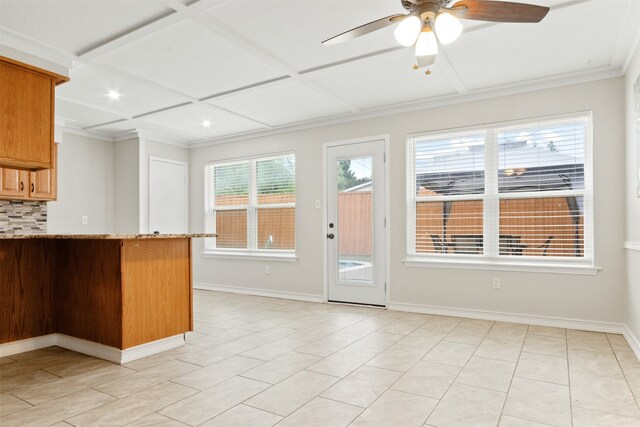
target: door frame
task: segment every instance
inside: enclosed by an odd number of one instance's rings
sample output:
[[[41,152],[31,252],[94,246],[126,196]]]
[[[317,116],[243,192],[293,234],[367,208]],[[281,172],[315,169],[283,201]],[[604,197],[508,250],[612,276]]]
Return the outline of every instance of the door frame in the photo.
[[[185,219],[185,228],[186,232],[189,232],[190,224],[190,217],[189,202],[190,198],[189,189],[189,163],[187,162],[177,160],[158,156],[149,156],[147,176],[147,224],[148,232],[152,234],[151,225],[151,170],[153,162],[160,162],[183,166],[185,167],[185,187],[184,185],[185,196],[184,205],[186,218]]]
[[[327,152],[329,148],[338,146],[378,141],[383,140],[385,157],[384,165],[385,171],[385,216],[386,220],[385,235],[385,280],[386,284],[385,295],[385,308],[389,307],[391,285],[390,276],[390,206],[389,202],[390,194],[390,138],[389,133],[349,139],[333,141],[324,143],[322,156],[323,160],[323,197],[321,201],[322,215],[323,221],[321,235],[323,242],[323,302],[328,303],[328,286],[329,282],[328,271],[328,251],[326,234],[328,233],[327,222],[328,222],[327,201],[328,196],[327,179],[327,163],[328,159]],[[342,304],[332,302],[332,304]]]

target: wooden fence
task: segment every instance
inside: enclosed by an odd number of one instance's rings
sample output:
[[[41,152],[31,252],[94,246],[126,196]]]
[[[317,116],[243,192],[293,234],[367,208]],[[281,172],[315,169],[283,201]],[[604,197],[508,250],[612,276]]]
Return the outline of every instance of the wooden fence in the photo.
[[[367,256],[372,254],[372,192],[343,192],[338,194],[338,245],[340,255],[346,255]]]
[[[259,249],[278,249],[283,250],[295,248],[295,208],[291,207],[273,208],[261,208],[256,209],[258,227],[256,236]],[[216,216],[216,230],[218,234],[216,245],[220,248],[247,248],[247,208],[242,209],[217,211]],[[265,195],[258,195],[258,204],[272,204],[295,203],[295,194],[269,194]],[[218,195],[216,199],[216,206],[243,206],[248,204],[248,196],[236,195]]]
[[[513,250],[513,241],[521,250],[520,255],[582,256],[584,249],[584,225],[582,215],[575,224],[565,197],[553,197],[551,198],[510,199],[500,200],[500,219],[501,253],[506,254]],[[445,235],[443,216],[443,202],[427,202],[416,203],[416,249],[417,253],[455,252],[454,241],[456,237],[467,236],[483,236],[483,201],[461,201],[451,202],[451,208],[448,218]],[[433,242],[438,239],[442,240],[442,248],[438,249]],[[545,245],[550,238],[549,245]]]

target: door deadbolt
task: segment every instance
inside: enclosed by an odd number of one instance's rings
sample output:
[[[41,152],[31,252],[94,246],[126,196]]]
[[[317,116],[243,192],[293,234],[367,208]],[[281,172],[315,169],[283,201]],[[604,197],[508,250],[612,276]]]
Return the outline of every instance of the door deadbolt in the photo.
[[[328,233],[326,237],[329,239],[334,239],[334,237],[335,237],[333,233],[330,233],[329,235]]]

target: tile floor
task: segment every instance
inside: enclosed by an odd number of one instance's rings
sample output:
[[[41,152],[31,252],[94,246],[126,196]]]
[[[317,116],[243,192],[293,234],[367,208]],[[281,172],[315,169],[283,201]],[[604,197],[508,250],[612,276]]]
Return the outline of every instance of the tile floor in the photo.
[[[0,424],[4,426],[223,426],[423,426],[640,426],[640,365],[622,336],[534,326],[389,311],[372,308],[311,303],[202,291],[195,291],[195,331],[188,334],[185,346],[121,366],[55,347],[30,352],[0,359]]]

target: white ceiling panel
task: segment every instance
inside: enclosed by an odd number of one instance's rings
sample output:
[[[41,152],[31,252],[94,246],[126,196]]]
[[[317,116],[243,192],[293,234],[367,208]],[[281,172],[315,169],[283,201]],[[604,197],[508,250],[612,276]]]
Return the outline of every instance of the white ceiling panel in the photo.
[[[189,134],[205,138],[209,138],[260,129],[265,127],[258,123],[233,114],[218,110],[211,106],[201,105],[193,105],[161,113],[145,118],[137,119],[141,124],[146,122],[163,126]],[[206,127],[202,126],[202,122],[206,120],[210,122],[210,126]]]
[[[416,71],[411,68],[416,59],[408,48],[396,52],[367,59],[316,72],[309,75],[312,80],[328,90],[362,109],[367,109],[413,101],[426,100],[430,98],[457,93],[455,89],[444,74],[443,70],[438,65],[438,59],[432,68],[432,74],[427,76],[424,69]]]
[[[171,11],[166,5],[158,1],[141,1],[65,0],[1,0],[0,5],[0,25],[35,39],[40,40],[73,53],[79,52],[113,37],[118,34],[132,29]]]
[[[335,62],[396,46],[395,40],[393,36],[394,26],[372,33],[346,43],[330,46],[321,45],[322,41],[355,27],[386,16],[406,12],[402,7],[399,0],[390,0],[290,1],[268,1],[241,0],[226,3],[207,12],[213,17],[275,55],[286,63],[300,71]]]
[[[95,67],[89,66],[76,62],[71,70],[69,82],[57,88],[56,95],[60,97],[77,101],[81,103],[128,116],[132,116],[169,107],[186,102],[186,98],[162,91],[152,86],[141,84],[101,70]],[[106,94],[110,91],[116,91],[121,94],[120,98],[115,100],[111,99]]]
[[[214,99],[210,103],[273,126],[330,116],[348,112],[347,108],[332,101],[330,97],[325,96],[310,88],[304,84],[294,80],[286,80],[269,85],[219,99]]]
[[[472,90],[548,77],[557,77],[567,73],[577,72],[610,65],[615,46],[618,42],[618,32],[624,21],[627,1],[612,1],[595,0],[551,11],[540,24],[500,24],[462,35],[457,41],[445,47],[445,51],[451,63],[466,86]],[[606,22],[606,31],[602,26]],[[619,7],[611,7],[615,3]]]
[[[155,33],[137,40],[102,56],[97,60],[139,77],[144,78],[194,97],[200,98],[250,85],[283,75],[272,67],[265,64],[199,25],[190,21],[183,21],[163,29]]]
[[[103,111],[58,98],[56,98],[55,105],[55,114],[56,118],[64,119],[65,123],[74,127],[84,128],[98,124],[119,120],[123,118],[121,115]]]

